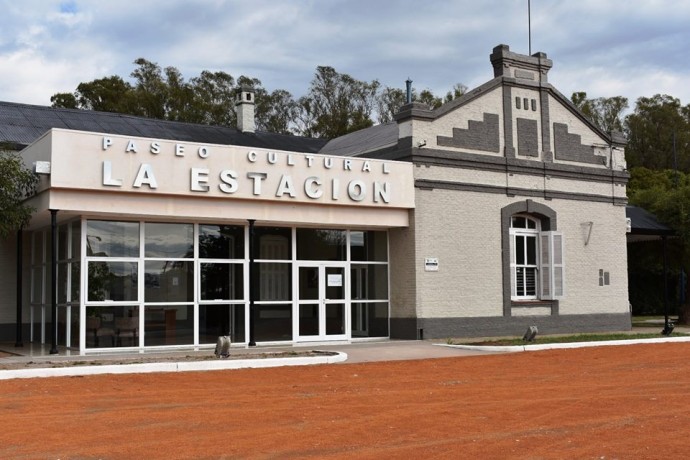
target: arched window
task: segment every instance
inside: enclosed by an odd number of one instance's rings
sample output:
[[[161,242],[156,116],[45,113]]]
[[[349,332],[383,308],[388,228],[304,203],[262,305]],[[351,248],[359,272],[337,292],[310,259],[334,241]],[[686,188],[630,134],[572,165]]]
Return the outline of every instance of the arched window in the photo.
[[[538,298],[539,288],[538,284],[539,280],[539,239],[540,225],[538,220],[527,215],[515,215],[511,217],[510,229],[511,251],[511,298],[519,300],[529,300]]]

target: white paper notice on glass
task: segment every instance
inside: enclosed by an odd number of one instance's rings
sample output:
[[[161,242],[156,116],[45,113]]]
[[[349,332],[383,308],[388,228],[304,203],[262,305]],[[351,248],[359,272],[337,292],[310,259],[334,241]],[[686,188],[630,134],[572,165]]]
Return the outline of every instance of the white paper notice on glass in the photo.
[[[330,287],[342,287],[342,274],[328,274],[327,277],[327,286]]]

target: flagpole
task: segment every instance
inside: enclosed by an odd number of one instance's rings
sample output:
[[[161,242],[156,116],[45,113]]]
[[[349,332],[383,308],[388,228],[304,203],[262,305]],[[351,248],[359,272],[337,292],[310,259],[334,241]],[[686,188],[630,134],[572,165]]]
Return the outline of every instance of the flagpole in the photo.
[[[531,49],[531,0],[528,0],[528,51],[529,49],[528,55],[532,56]]]

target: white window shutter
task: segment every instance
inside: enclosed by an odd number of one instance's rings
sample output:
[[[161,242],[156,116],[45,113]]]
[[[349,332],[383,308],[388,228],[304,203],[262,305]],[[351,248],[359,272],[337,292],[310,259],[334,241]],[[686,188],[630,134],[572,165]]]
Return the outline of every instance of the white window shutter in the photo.
[[[540,275],[541,287],[541,299],[548,300],[558,299],[564,297],[565,293],[564,240],[562,232],[549,231],[541,233]]]

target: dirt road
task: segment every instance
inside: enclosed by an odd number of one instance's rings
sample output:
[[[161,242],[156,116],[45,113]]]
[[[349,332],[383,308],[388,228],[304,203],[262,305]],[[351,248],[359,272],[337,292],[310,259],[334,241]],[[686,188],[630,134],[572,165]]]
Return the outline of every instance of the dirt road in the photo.
[[[654,344],[408,361],[232,371],[29,379],[0,381],[0,458],[64,459],[75,458],[422,458],[635,458],[687,458],[690,423],[690,344]]]

